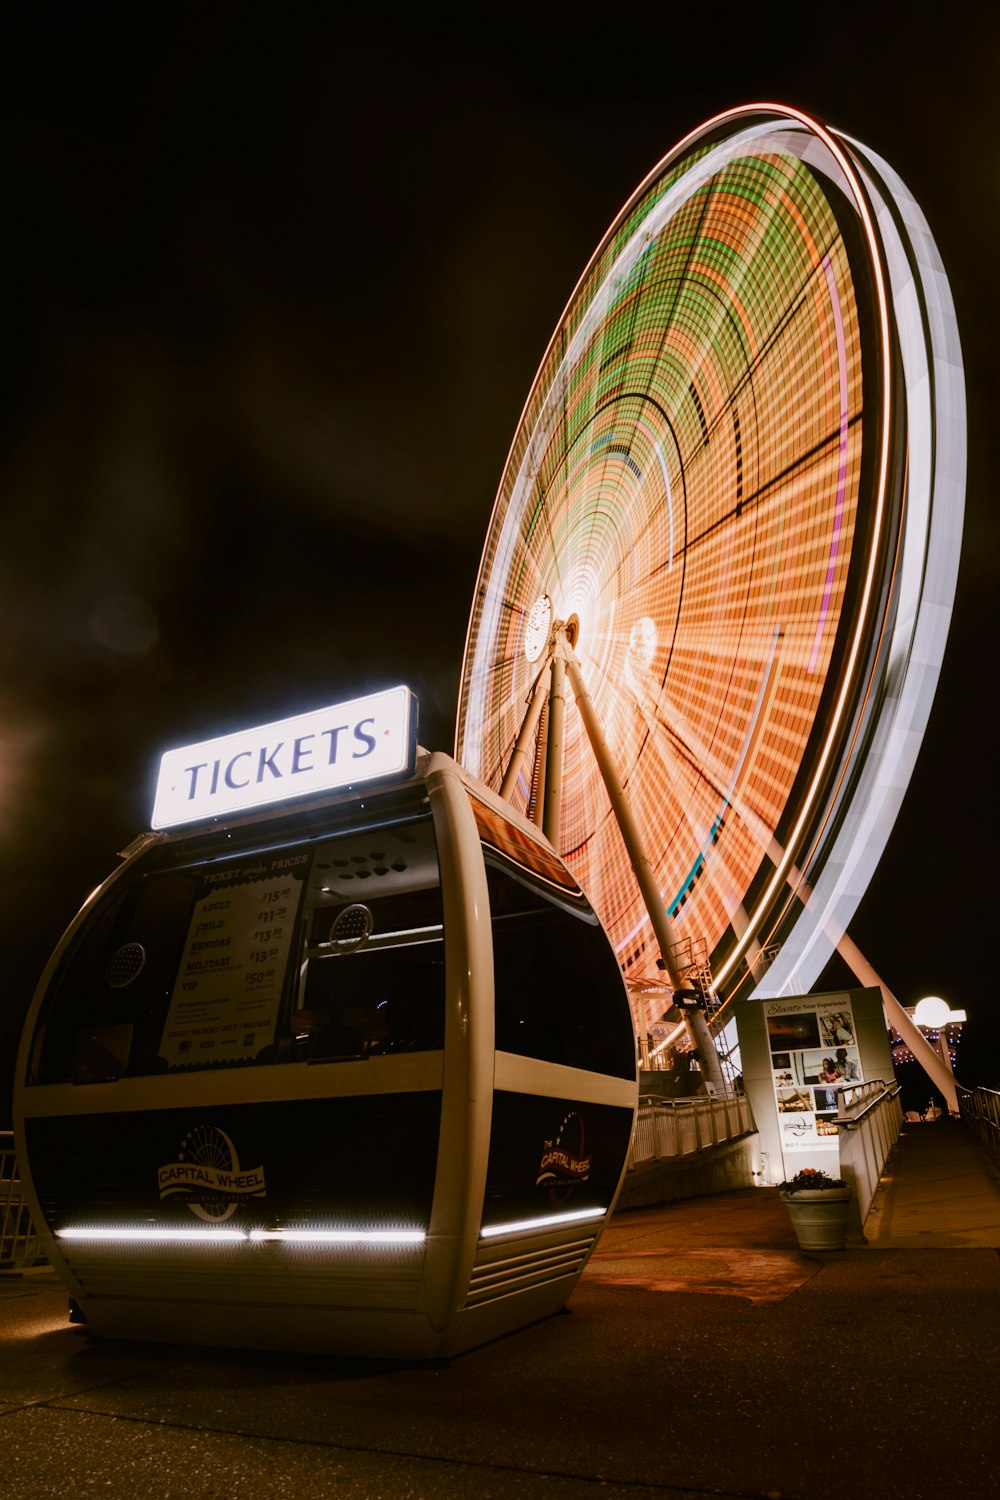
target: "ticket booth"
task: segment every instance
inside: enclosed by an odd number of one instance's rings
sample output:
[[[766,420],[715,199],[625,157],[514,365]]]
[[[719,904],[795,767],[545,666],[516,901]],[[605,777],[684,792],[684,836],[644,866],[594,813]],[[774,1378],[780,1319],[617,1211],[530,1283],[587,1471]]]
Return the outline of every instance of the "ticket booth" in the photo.
[[[614,1205],[630,1150],[637,1098],[636,1042],[618,961],[583,892],[542,835],[447,757],[416,745],[416,704],[406,687],[165,754],[150,833],[140,836],[72,923],[43,975],[26,1023],[16,1074],[15,1122],[28,1199],[50,1260],[94,1332],[108,1337],[417,1359],[452,1354],[555,1312],[566,1302]]]

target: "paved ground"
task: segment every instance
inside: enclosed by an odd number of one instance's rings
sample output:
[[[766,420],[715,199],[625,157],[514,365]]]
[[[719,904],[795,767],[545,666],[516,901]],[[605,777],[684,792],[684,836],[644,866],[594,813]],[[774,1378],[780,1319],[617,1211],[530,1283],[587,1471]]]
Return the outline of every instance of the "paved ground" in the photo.
[[[96,1342],[66,1319],[66,1295],[48,1269],[0,1280],[0,1493],[8,1500],[138,1495],[150,1500],[215,1500],[262,1496],[356,1500],[590,1500],[702,1500],[708,1496],[795,1500],[994,1500],[1000,1443],[1000,1173],[956,1123],[909,1126],[892,1156],[866,1229],[868,1244],[829,1254],[801,1254],[776,1189],[753,1189],[619,1214],[609,1226],[565,1313],[440,1366],[405,1366]]]

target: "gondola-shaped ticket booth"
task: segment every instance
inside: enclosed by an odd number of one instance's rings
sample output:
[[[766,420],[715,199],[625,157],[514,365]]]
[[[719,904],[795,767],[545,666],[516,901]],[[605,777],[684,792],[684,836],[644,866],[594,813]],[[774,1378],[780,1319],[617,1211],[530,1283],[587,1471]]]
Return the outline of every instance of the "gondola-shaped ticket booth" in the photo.
[[[579,886],[539,831],[447,757],[417,746],[415,701],[405,687],[164,755],[151,831],[139,838],[71,925],[44,974],[28,1017],[18,1067],[15,1119],[29,1200],[52,1263],[96,1335],[410,1359],[452,1354],[557,1311],[567,1300],[617,1198],[631,1144],[637,1091],[635,1039],[624,982],[612,947]]]

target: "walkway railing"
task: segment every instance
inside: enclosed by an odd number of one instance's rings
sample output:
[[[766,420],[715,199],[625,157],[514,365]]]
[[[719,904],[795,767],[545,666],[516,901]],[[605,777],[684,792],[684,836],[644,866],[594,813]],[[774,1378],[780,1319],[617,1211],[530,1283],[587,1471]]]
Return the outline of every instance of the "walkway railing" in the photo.
[[[748,1098],[741,1094],[722,1094],[708,1097],[669,1100],[653,1095],[640,1097],[630,1169],[658,1160],[683,1156],[752,1132],[755,1128]]]
[[[1000,1156],[1000,1093],[983,1087],[977,1087],[971,1090],[959,1085],[957,1089],[960,1119],[962,1123],[985,1149],[993,1155]]]
[[[864,1242],[863,1225],[871,1207],[885,1163],[902,1129],[902,1113],[899,1084],[873,1080],[860,1084],[843,1086],[839,1089],[837,1125],[841,1177],[853,1188],[848,1214],[848,1239]]]
[[[0,1271],[21,1270],[35,1263],[39,1254],[39,1244],[24,1198],[15,1158],[13,1132],[0,1130]]]

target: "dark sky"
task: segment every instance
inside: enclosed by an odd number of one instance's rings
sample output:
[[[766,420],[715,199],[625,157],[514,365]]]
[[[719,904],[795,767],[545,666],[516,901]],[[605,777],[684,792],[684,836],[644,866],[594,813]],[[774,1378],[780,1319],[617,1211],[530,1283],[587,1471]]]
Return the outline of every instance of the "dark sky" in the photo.
[[[999,1085],[995,995],[979,973],[997,902],[984,783],[995,767],[998,528],[992,452],[997,403],[995,254],[1000,198],[995,102],[1000,95],[1000,24],[977,7],[942,33],[940,7],[890,6],[678,8],[468,7],[468,23],[427,21],[422,7],[385,26],[342,23],[333,7],[178,4],[6,4],[0,14],[0,159],[4,253],[0,424],[0,936],[7,961],[0,1003],[0,1049],[7,1049],[50,949],[86,895],[150,818],[154,772],[161,750],[405,680],[419,695],[422,744],[451,750],[464,637],[483,540],[508,447],[545,345],[587,259],[630,192],[677,140],[717,110],[766,98],[798,106],[855,135],[894,164],[925,210],[953,285],[969,385],[969,486],[958,604],[932,723],[895,834],[850,931],[905,1004],[932,990],[969,1010],[981,1082]]]

